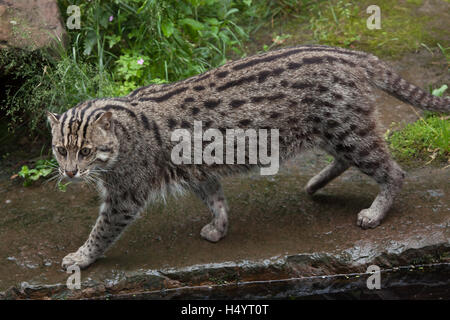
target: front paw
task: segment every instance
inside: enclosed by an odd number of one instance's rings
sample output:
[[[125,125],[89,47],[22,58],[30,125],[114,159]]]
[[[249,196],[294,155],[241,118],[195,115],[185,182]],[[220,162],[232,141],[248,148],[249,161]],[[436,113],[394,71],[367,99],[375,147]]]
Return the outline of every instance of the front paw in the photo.
[[[66,270],[69,266],[76,265],[83,269],[87,267],[95,261],[95,259],[90,258],[82,253],[83,252],[76,251],[78,252],[71,253],[64,257],[62,263],[62,268]]]

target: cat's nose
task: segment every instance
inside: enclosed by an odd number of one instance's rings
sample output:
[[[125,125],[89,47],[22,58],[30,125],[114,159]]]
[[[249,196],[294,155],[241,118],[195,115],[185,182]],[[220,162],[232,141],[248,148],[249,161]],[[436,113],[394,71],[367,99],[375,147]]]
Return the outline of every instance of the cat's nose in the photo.
[[[76,170],[72,171],[65,170],[66,175],[70,178],[72,178],[77,174],[77,170],[75,169]]]

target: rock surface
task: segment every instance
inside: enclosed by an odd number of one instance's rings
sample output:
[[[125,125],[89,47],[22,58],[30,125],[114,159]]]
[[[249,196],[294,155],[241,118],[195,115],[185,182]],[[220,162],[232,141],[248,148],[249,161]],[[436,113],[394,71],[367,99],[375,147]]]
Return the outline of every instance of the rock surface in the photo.
[[[64,42],[66,34],[58,7],[57,0],[32,0],[0,0],[0,46],[16,47],[20,48],[33,50],[39,48],[45,48],[50,46],[55,40]]]

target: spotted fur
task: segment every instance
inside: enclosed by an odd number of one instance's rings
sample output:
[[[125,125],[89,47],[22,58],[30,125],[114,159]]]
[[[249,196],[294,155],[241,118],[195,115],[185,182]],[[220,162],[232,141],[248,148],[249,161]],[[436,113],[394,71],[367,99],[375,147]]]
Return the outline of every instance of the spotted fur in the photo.
[[[63,258],[63,267],[75,264],[85,268],[102,255],[155,196],[186,189],[194,191],[211,210],[214,219],[201,230],[202,237],[214,242],[224,237],[228,228],[227,207],[219,179],[223,175],[247,170],[260,164],[222,165],[176,165],[171,162],[170,155],[174,143],[170,138],[172,131],[179,128],[193,130],[194,120],[200,121],[208,128],[215,128],[225,133],[227,128],[280,129],[280,159],[284,160],[306,148],[319,146],[334,157],[334,162],[307,183],[306,190],[311,195],[353,165],[377,181],[381,190],[370,208],[361,210],[356,223],[363,228],[377,227],[391,206],[394,198],[401,188],[404,172],[390,157],[378,126],[371,88],[375,86],[410,104],[424,109],[445,112],[450,111],[450,99],[434,97],[403,79],[375,56],[362,52],[324,46],[300,46],[266,53],[231,62],[200,75],[175,83],[142,87],[121,98],[97,99],[84,102],[60,115],[49,114],[53,138],[53,150],[60,165],[60,171],[69,177],[96,182],[102,199],[99,216],[86,242],[76,251]]]

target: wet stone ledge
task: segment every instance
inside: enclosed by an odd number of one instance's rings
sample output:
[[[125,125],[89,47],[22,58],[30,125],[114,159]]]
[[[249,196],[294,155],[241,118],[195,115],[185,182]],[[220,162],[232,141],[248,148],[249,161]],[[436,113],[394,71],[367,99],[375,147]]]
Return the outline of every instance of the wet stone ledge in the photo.
[[[254,261],[229,262],[198,265],[178,269],[146,270],[119,273],[112,279],[95,280],[91,279],[83,281],[80,290],[71,290],[61,283],[50,285],[22,283],[20,287],[12,287],[0,294],[0,299],[174,299],[214,299],[315,298],[340,295],[345,298],[357,298],[362,294],[372,298],[390,298],[390,287],[402,293],[402,288],[415,287],[438,288],[442,294],[442,288],[450,288],[450,246],[447,240],[440,243],[419,248],[412,248],[405,245],[391,253],[392,248],[371,248],[372,254],[370,259],[363,259],[355,253],[354,247],[336,254],[326,253],[299,254]],[[380,266],[382,290],[377,295],[374,291],[369,295],[366,282],[370,274],[366,273],[368,265]],[[358,250],[364,254],[365,250]]]

